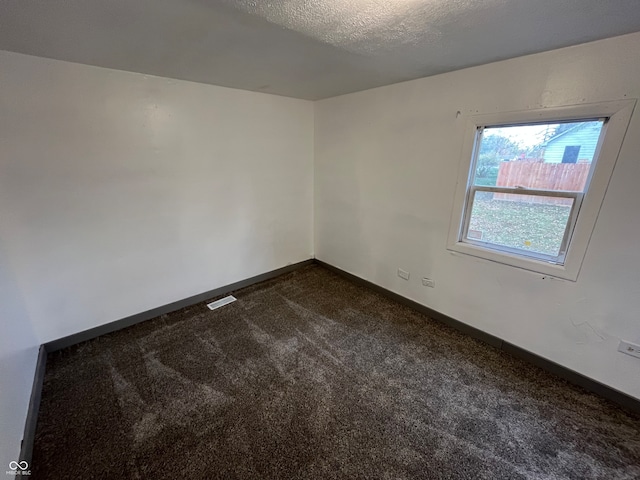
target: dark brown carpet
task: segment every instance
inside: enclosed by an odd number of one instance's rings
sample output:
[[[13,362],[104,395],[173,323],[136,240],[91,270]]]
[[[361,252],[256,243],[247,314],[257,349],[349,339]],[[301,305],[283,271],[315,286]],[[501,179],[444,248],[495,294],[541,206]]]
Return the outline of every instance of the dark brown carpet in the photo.
[[[341,278],[319,266],[312,266],[235,293],[239,301],[212,312],[203,303],[49,355],[32,465],[33,479],[176,479],[253,478],[257,479],[406,478],[437,479],[640,479],[640,420],[602,399],[586,393],[550,375]]]

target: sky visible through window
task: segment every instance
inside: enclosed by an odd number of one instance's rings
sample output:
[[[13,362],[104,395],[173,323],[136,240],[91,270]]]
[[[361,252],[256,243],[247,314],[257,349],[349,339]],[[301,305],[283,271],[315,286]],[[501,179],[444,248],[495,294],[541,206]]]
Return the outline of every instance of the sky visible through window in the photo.
[[[505,137],[524,148],[529,148],[544,142],[546,138],[550,137],[561,124],[544,124],[542,125],[532,125],[486,128],[484,132],[484,136],[498,136]]]

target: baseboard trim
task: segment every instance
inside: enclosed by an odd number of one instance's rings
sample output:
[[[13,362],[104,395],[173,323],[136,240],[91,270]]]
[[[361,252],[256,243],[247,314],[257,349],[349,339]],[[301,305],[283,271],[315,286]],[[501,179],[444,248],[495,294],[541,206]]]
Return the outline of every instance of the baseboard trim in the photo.
[[[181,309],[213,298],[217,296],[228,294],[236,290],[256,284],[299,269],[314,263],[314,259],[310,259],[293,264],[224,286],[162,306],[74,334],[45,343],[47,353],[54,352],[134,325]]]
[[[38,416],[47,361],[47,350],[42,344],[39,349],[30,399],[28,407],[20,453],[20,461],[25,461],[31,466],[33,447],[35,437],[37,421]]]
[[[422,313],[431,318],[454,328],[459,331],[538,367],[588,391],[596,394],[619,405],[628,410],[640,415],[640,400],[626,394],[561,365],[485,332],[446,315],[348,272],[315,258],[315,263],[353,282],[383,295],[388,298]]]

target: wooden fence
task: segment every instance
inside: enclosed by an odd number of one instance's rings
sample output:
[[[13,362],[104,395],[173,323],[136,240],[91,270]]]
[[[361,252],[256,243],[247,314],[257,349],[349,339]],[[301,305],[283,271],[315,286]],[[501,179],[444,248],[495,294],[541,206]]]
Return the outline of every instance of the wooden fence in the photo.
[[[513,161],[500,163],[496,186],[504,187],[521,187],[535,189],[583,191],[585,186],[591,165],[591,163],[578,163],[574,164],[564,163],[546,163],[534,161]],[[494,199],[506,200],[523,202],[562,205],[571,205],[572,199],[545,197],[530,195],[494,194]]]

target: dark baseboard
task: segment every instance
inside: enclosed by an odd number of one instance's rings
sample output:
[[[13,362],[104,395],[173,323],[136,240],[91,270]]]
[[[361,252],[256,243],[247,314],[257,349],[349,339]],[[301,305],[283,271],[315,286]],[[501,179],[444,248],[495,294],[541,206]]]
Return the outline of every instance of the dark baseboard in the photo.
[[[268,272],[231,284],[221,287],[181,300],[96,327],[52,341],[44,343],[47,353],[54,352],[106,334],[114,332],[128,327],[181,309],[223,295],[228,294],[236,290],[262,282],[296,270],[314,263],[314,259],[309,259]]]
[[[316,263],[353,282],[383,295],[388,298],[422,313],[433,319],[450,326],[461,332],[473,337],[497,348],[501,348],[502,340],[499,338],[447,316],[421,304],[359,277],[317,259]]]
[[[612,388],[570,369],[501,339],[432,309],[373,283],[317,259],[316,263],[333,272],[355,283],[377,292],[392,300],[411,308],[476,339],[488,344],[551,373],[569,382],[609,400],[636,414],[640,414],[640,400]]]
[[[31,466],[33,446],[34,441],[43,385],[47,359],[47,352],[43,344],[39,349],[34,377],[24,430],[20,453],[20,461],[25,461]]]

